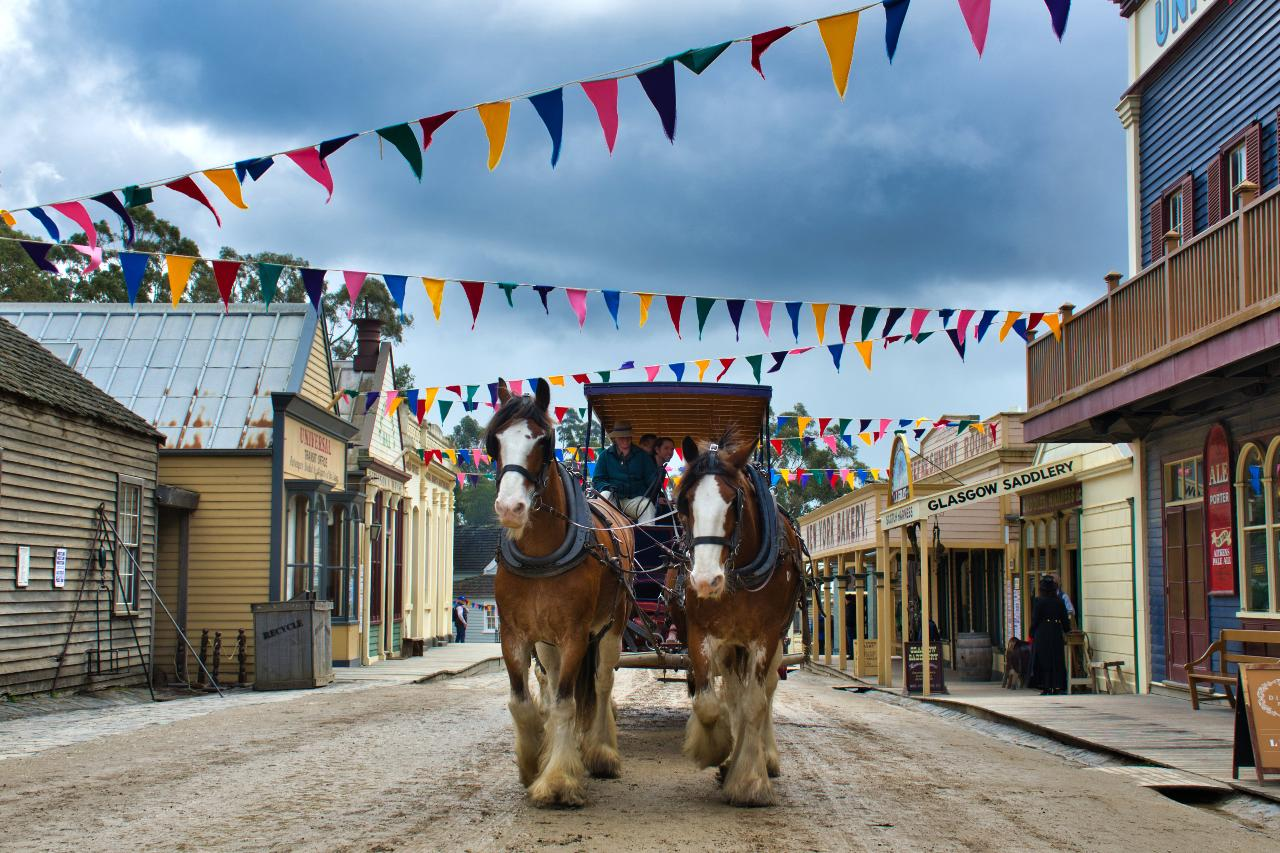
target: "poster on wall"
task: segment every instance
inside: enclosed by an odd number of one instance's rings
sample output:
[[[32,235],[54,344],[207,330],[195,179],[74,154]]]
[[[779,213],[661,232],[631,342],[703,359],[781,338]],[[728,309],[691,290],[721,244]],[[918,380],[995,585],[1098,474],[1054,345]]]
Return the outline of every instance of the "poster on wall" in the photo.
[[[889,475],[890,481],[889,506],[893,506],[909,501],[914,497],[912,476],[909,455],[904,437],[900,434],[895,436],[890,455]]]
[[[1232,470],[1230,438],[1224,425],[1218,423],[1209,429],[1204,448],[1204,463],[1206,475],[1206,486],[1203,499],[1204,503],[1206,560],[1208,567],[1208,595],[1234,595],[1236,591]]]

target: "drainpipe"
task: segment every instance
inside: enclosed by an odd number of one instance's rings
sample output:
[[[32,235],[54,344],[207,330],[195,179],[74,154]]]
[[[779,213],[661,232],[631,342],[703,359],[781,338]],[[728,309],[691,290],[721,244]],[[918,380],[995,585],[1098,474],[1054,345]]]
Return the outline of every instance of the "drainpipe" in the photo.
[[[1135,498],[1131,496],[1126,499],[1130,512],[1131,534],[1131,592],[1133,649],[1135,688],[1135,694],[1142,693],[1141,688],[1138,625],[1137,607],[1138,601],[1137,567],[1136,550],[1136,521]]]

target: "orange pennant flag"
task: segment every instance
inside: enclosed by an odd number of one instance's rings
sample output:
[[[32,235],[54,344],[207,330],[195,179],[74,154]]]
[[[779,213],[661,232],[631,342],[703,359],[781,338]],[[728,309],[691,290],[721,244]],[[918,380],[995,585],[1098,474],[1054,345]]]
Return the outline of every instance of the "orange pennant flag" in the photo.
[[[17,226],[17,221],[13,215],[7,210],[0,210],[0,218],[2,218],[5,224],[12,228]]]
[[[422,277],[422,279],[427,295],[431,302],[435,319],[439,322],[441,314],[441,302],[445,280]]]
[[[547,377],[548,382],[552,385],[563,387],[565,383],[564,375],[553,375]]]
[[[484,126],[489,143],[488,167],[490,171],[494,170],[500,162],[505,144],[511,108],[511,104],[508,100],[490,103],[482,104],[477,107],[478,114]]]
[[[248,209],[247,204],[243,201],[241,185],[232,168],[205,170],[203,173],[224,195],[235,207],[242,209]]]
[[[1056,339],[1061,341],[1061,316],[1057,313],[1049,312],[1044,314],[1042,320],[1050,329]]]
[[[798,416],[796,417],[798,435],[803,437],[808,424],[814,419],[812,417]]]
[[[652,293],[638,293],[639,301],[639,325],[642,329],[646,325],[648,318],[650,306],[654,296]]]
[[[710,359],[702,359],[693,361],[698,368],[698,381],[702,381],[705,373],[710,364]]]
[[[845,14],[817,20],[820,34],[829,57],[834,85],[841,99],[845,97],[858,26],[859,12],[851,12]]]
[[[865,341],[855,342],[855,346],[862,358],[867,369],[870,371],[872,364],[872,352],[874,344],[874,339]]]
[[[404,397],[397,393],[397,394],[388,405],[386,413],[388,416],[394,413],[397,409],[404,401]]]
[[[999,332],[998,341],[1003,342],[1017,320],[1022,316],[1021,312],[1014,311],[1007,312],[1005,321]]]
[[[811,306],[814,317],[817,336],[819,345],[823,344],[825,336],[825,325],[829,304],[825,303],[812,303]]]
[[[190,275],[196,259],[193,257],[177,255],[165,255],[171,294],[172,306],[177,306],[187,286]]]
[[[433,387],[422,389],[422,396],[419,402],[419,406],[424,412],[430,409],[438,393],[439,387]]]
[[[870,433],[864,433],[859,433],[859,438],[861,438],[868,446],[872,446],[874,443]]]

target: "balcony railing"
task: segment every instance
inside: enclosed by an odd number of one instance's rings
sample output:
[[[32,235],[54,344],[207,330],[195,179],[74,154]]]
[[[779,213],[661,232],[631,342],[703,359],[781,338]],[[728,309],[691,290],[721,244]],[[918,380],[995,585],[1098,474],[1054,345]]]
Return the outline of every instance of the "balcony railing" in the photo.
[[[1028,408],[1036,415],[1067,399],[1105,385],[1127,373],[1148,366],[1194,344],[1280,306],[1280,189],[1274,189],[1217,223],[1214,227],[1166,253],[1165,258],[1126,281],[1109,275],[1107,295],[1063,321],[1060,340],[1046,334],[1028,345]]]

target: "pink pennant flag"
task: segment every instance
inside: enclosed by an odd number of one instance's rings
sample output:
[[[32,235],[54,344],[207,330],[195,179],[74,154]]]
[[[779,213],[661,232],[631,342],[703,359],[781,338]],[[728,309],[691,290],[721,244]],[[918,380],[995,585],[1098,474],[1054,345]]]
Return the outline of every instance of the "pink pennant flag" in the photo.
[[[343,273],[346,289],[349,296],[349,317],[353,315],[355,305],[368,274],[361,271],[344,271]]]
[[[983,53],[988,30],[991,0],[959,0],[959,5],[968,28],[974,45],[980,58]]]
[[[805,347],[795,348],[788,351],[788,355],[794,355],[803,354],[811,350],[815,347],[809,346]]]
[[[334,189],[333,178],[326,161],[321,158],[317,149],[313,148],[305,148],[285,153],[302,171],[326,189],[328,193],[327,203],[331,200]]]
[[[387,390],[383,395],[385,402],[385,412],[389,414],[392,410],[395,403],[399,397],[400,392],[397,390]]]
[[[185,176],[166,183],[164,186],[189,197],[206,207],[214,216],[219,228],[221,224],[220,216],[205,194],[190,176]]]
[[[466,475],[460,472],[456,474],[457,482],[458,480],[459,487],[465,487],[466,483]]]
[[[647,381],[654,382],[661,369],[661,365],[651,365],[644,368],[647,377]]]
[[[73,248],[90,259],[90,263],[84,270],[85,275],[91,274],[101,266],[103,259],[103,252],[102,248],[97,246],[90,247],[76,244],[72,244]]]
[[[963,340],[966,335],[968,326],[976,312],[972,309],[963,309],[958,313],[957,326],[958,337]]]
[[[571,307],[578,321],[580,329],[584,326],[587,308],[586,307],[586,298],[587,294],[585,290],[573,288],[565,288],[565,292]]]
[[[618,80],[613,78],[603,80],[584,82],[580,84],[594,107],[598,116],[609,152],[613,153],[618,127]]]
[[[916,308],[913,312],[910,324],[910,336],[914,338],[920,331],[929,313],[929,309],[920,309]]]
[[[508,382],[509,389],[512,395],[518,397],[522,395],[523,384],[523,380],[513,379]]]
[[[770,336],[771,317],[774,302],[766,300],[756,300],[755,304],[762,330],[766,338]]]
[[[91,249],[97,247],[97,235],[91,217],[81,202],[76,201],[51,204],[53,208],[81,227],[85,233],[87,242]]]
[[[832,452],[837,453],[839,452],[838,441],[837,437],[832,435],[823,435],[822,438]]]
[[[881,419],[880,424],[879,433],[882,435],[887,431],[892,419],[884,418],[886,419]]]

